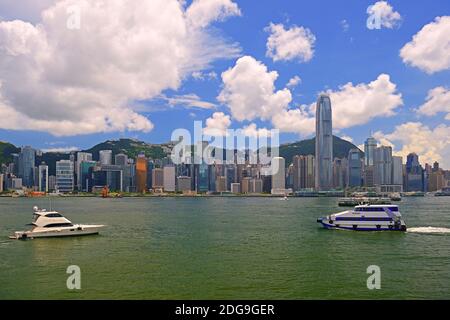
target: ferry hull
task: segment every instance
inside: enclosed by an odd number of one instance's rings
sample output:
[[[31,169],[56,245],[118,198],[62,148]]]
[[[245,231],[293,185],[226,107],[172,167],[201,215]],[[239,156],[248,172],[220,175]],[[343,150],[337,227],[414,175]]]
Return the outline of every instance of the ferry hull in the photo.
[[[406,225],[402,220],[399,224],[389,223],[381,223],[365,221],[366,222],[358,221],[346,221],[345,223],[341,223],[338,221],[329,221],[325,218],[320,218],[316,221],[319,223],[326,229],[346,230],[359,231],[400,231],[404,232],[407,231]]]

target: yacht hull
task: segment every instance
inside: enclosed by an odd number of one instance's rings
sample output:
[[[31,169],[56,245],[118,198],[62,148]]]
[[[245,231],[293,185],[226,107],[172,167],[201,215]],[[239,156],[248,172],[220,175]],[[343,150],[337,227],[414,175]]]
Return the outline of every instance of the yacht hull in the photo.
[[[75,226],[67,228],[60,228],[52,230],[32,231],[22,231],[16,232],[9,238],[13,239],[24,240],[28,239],[43,238],[64,237],[85,236],[90,235],[94,235],[99,233],[99,229],[103,227],[102,225],[94,226],[89,226]]]

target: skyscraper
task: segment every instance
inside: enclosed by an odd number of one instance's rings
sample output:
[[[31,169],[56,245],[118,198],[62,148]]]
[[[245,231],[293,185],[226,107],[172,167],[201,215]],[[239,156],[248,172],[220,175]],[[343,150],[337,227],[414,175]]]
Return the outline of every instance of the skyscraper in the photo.
[[[373,166],[374,164],[374,156],[375,150],[377,147],[377,141],[372,137],[371,137],[366,140],[364,145],[365,161],[365,165],[368,166]]]
[[[351,187],[360,187],[362,182],[362,166],[360,150],[358,149],[352,149],[349,151],[348,158],[348,186]]]
[[[30,188],[34,186],[34,179],[35,157],[35,150],[28,146],[22,148],[21,152],[19,155],[19,169],[18,171],[20,179],[21,177],[23,186]]]
[[[411,153],[407,155],[406,170],[406,183],[407,191],[423,191],[425,190],[424,186],[425,182],[424,175],[424,170],[420,164],[418,155],[415,153]]]
[[[169,166],[164,166],[163,171],[163,181],[164,191],[169,192],[175,192],[175,179],[175,166],[173,165],[167,165]]]
[[[38,191],[43,192],[48,192],[49,188],[48,183],[48,166],[44,163],[42,163],[38,168]]]
[[[56,184],[55,188],[60,192],[72,192],[74,188],[74,165],[72,161],[68,160],[61,160],[56,162]]]
[[[145,156],[140,154],[136,160],[136,186],[137,192],[141,193],[146,191],[147,189],[147,160]]]
[[[392,185],[392,160],[393,162],[392,153],[392,148],[389,146],[381,146],[376,148],[374,154],[374,184],[378,186],[387,185]]]
[[[77,186],[79,191],[82,190],[83,178],[82,179],[81,167],[81,163],[84,161],[92,161],[92,154],[90,153],[81,152],[77,152],[76,172],[77,178]]]
[[[285,189],[285,159],[281,157],[274,157],[272,160],[273,164],[272,167],[274,171],[273,173],[272,171],[272,188],[271,193],[274,194],[285,194],[286,190]],[[243,188],[240,192],[244,193]]]
[[[331,101],[329,96],[325,94],[321,94],[317,100],[316,111],[316,129],[315,152],[315,186],[317,190],[330,190],[332,187],[333,174],[332,170],[333,148],[332,123],[332,116]]]

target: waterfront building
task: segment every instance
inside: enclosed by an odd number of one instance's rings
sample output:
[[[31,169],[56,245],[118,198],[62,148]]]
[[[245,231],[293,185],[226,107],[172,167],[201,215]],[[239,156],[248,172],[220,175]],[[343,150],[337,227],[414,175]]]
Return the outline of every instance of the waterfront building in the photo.
[[[4,176],[4,174],[2,174],[4,173],[0,174],[0,193],[4,191],[4,179],[5,181]]]
[[[425,191],[424,184],[425,186],[425,180],[424,178],[425,172],[419,162],[419,156],[415,153],[411,153],[407,155],[406,170],[406,191]]]
[[[216,188],[215,186],[216,192],[226,192],[227,190],[227,181],[225,176],[217,176],[216,179]]]
[[[202,164],[195,165],[195,178],[196,186],[195,190],[198,192],[208,192],[209,190],[209,179],[208,175],[209,171],[209,166],[205,163],[200,163]]]
[[[181,176],[177,177],[177,191],[180,192],[187,192],[191,191],[191,177],[189,176]]]
[[[333,188],[338,189],[344,189],[347,185],[347,180],[348,162],[346,158],[341,159],[339,158],[335,158],[333,162]]]
[[[147,188],[147,165],[148,165],[146,157],[143,155],[139,155],[137,159],[136,160],[136,191],[140,193],[146,192]]]
[[[251,181],[251,188],[253,193],[262,193],[263,191],[263,180],[260,178],[253,178]]]
[[[393,156],[392,169],[392,184],[394,185],[398,185],[403,187],[403,158],[400,156]]]
[[[168,165],[163,167],[163,183],[164,191],[167,192],[175,192],[176,188],[176,183],[175,166],[173,165]]]
[[[348,172],[347,170],[348,178],[348,187],[352,188],[356,187],[360,187],[362,182],[362,163],[361,154],[359,149],[352,149],[349,151],[348,158]]]
[[[225,169],[226,183],[226,189],[231,191],[231,184],[236,182],[236,167],[233,163],[233,165],[226,165]]]
[[[374,166],[372,165],[368,166],[365,166],[364,171],[364,186],[369,188],[374,187]]]
[[[332,172],[333,150],[332,121],[332,110],[330,97],[326,94],[321,94],[317,100],[316,111],[316,128],[315,151],[315,188],[320,191],[325,190],[330,190],[332,187]]]
[[[375,149],[374,156],[374,183],[376,186],[387,185],[392,185],[392,147],[388,146],[380,146]]]
[[[119,192],[123,192],[123,172],[121,166],[113,165],[103,165],[99,166],[92,167],[93,180],[92,187],[103,187],[107,186],[110,191]]]
[[[61,160],[56,162],[56,188],[59,192],[66,193],[74,191],[74,163],[69,160]]]
[[[272,160],[272,167],[274,172],[272,172],[272,184],[271,182],[272,188],[271,193],[274,194],[285,194],[286,190],[285,183],[285,159],[281,157],[274,157]],[[243,189],[242,188],[242,193],[244,193]]]
[[[152,185],[153,183],[152,178],[153,174],[152,172],[155,167],[161,168],[161,163],[158,162],[151,159],[149,159],[147,165],[147,178],[146,183],[147,189],[152,189]]]
[[[436,170],[438,171],[433,171],[429,174],[428,185],[428,191],[432,192],[440,190],[444,187],[446,187],[446,185],[443,171],[441,170]]]
[[[55,191],[56,189],[56,176],[54,175],[50,175],[48,181],[48,185],[49,191]]]
[[[11,183],[11,189],[15,190],[19,190],[23,188],[22,178],[12,178]]]
[[[82,161],[79,165],[79,176],[78,180],[80,184],[79,185],[78,190],[80,191],[87,192],[91,192],[93,187],[92,183],[92,178],[91,176],[92,172],[91,168],[95,167],[97,163],[95,161],[89,160],[91,161]]]
[[[157,190],[162,190],[164,187],[164,170],[161,168],[154,168],[152,171],[152,189]]]
[[[38,191],[47,193],[49,189],[48,182],[48,166],[44,163],[42,163],[38,168]]]
[[[101,165],[111,165],[112,163],[112,150],[100,150],[99,153],[99,161]]]
[[[32,147],[26,146],[21,149],[18,160],[19,164],[18,175],[22,180],[22,185],[28,188],[32,188],[35,184],[34,181],[35,159],[36,152]]]
[[[375,162],[375,150],[377,147],[377,141],[373,137],[369,137],[365,142],[364,144],[365,162],[365,166],[373,166]]]
[[[243,178],[242,178],[240,190],[241,190],[241,193],[245,194],[253,192],[252,191],[251,180],[253,180],[249,177],[245,177]]]
[[[231,193],[235,194],[239,194],[240,192],[240,183],[233,183],[232,182],[231,187],[230,189]]]
[[[77,186],[78,190],[82,190],[83,179],[81,171],[81,163],[85,161],[92,161],[92,154],[90,153],[81,152],[77,152],[76,170],[76,174]]]

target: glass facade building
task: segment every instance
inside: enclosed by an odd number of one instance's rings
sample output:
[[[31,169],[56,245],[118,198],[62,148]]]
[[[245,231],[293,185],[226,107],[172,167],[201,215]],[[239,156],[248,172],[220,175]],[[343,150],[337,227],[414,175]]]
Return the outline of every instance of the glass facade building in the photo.
[[[333,175],[332,167],[333,153],[332,118],[331,100],[329,96],[325,94],[321,94],[318,99],[316,107],[316,129],[315,152],[315,186],[317,190],[328,190],[332,189]]]
[[[74,189],[74,163],[69,160],[61,160],[56,162],[56,188],[58,191],[63,193],[68,192],[72,192]]]

